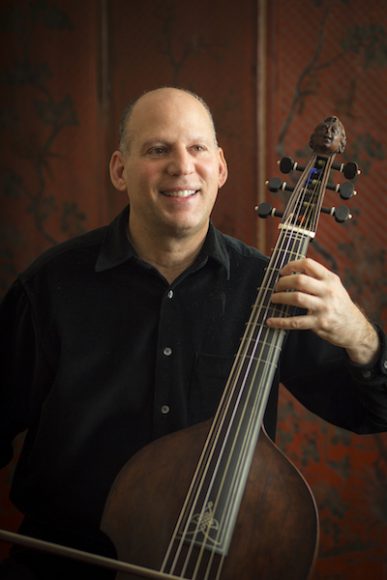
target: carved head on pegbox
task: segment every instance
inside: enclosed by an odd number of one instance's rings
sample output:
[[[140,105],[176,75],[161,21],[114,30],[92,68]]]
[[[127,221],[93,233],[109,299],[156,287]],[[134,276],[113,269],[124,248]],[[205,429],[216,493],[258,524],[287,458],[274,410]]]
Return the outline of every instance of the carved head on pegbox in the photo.
[[[312,149],[317,153],[328,154],[342,153],[344,151],[346,144],[346,136],[344,127],[340,120],[335,116],[328,117],[315,128],[311,136],[309,144]]]

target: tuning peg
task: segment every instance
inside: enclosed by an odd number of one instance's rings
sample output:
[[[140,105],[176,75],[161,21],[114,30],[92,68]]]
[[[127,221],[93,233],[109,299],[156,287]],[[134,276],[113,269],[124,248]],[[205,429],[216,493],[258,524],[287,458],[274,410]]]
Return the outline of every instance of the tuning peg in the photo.
[[[344,164],[335,164],[337,163],[332,164],[332,168],[339,171],[343,173],[347,180],[348,179],[353,179],[358,175],[361,173],[359,169],[357,164],[354,162],[348,162]]]
[[[295,170],[302,171],[304,170],[304,167],[300,166],[297,162],[293,161],[293,159],[289,157],[283,157],[278,163],[281,172],[286,174],[291,172]]]
[[[273,217],[282,217],[283,213],[274,208],[269,204],[265,202],[263,202],[254,208],[256,212],[260,218],[266,218],[270,216]]]
[[[349,199],[355,195],[357,193],[354,188],[354,184],[351,182],[344,182],[344,183],[336,185],[332,183],[328,183],[326,186],[327,189],[340,193],[340,197],[343,199]]]
[[[328,214],[334,217],[336,222],[341,223],[342,223],[350,219],[352,219],[352,216],[349,209],[345,206],[338,206],[340,207],[335,208],[337,207],[325,208],[326,207],[321,208],[321,212],[324,213]]]
[[[282,182],[281,178],[275,177],[274,177],[265,182],[269,190],[270,191],[274,193],[278,192],[280,190],[293,191],[294,188],[290,186],[285,182]]]
[[[340,206],[334,209],[333,215],[337,223],[342,223],[348,220],[352,219],[352,216],[349,209],[345,206]]]
[[[357,194],[356,190],[354,188],[354,184],[348,181],[341,184],[338,190],[341,198],[346,200],[349,199]]]

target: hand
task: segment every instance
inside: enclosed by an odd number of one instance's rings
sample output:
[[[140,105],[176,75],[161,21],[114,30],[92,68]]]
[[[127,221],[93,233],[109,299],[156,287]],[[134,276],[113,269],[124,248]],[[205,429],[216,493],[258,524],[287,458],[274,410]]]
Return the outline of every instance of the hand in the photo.
[[[272,303],[299,307],[306,310],[306,314],[302,315],[267,319],[268,326],[280,329],[309,329],[314,331],[317,335],[331,343],[346,349],[349,356],[353,362],[360,364],[368,364],[375,360],[379,350],[379,340],[375,329],[360,310],[352,301],[348,293],[342,284],[338,276],[311,258],[306,258],[288,263],[280,272],[280,277],[272,297]]]

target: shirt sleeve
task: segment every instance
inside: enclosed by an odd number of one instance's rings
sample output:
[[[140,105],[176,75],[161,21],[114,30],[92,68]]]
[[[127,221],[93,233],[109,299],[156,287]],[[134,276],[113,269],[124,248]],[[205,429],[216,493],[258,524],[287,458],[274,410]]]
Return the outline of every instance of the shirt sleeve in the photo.
[[[379,326],[375,325],[379,337],[380,345],[379,355],[376,361],[369,365],[359,365],[347,360],[348,368],[351,375],[358,387],[360,397],[376,425],[380,423],[382,430],[386,430],[385,418],[387,417],[387,344],[385,333]]]
[[[38,414],[41,400],[39,396],[40,389],[49,371],[44,359],[39,343],[38,335],[30,302],[21,282],[17,280],[9,290],[0,306],[0,370],[1,375],[0,384],[0,467],[4,466],[12,459],[13,453],[12,443],[15,437],[29,427]]]
[[[384,333],[378,328],[381,344],[378,361],[371,367],[358,366],[351,363],[344,349],[333,346],[309,331],[299,331],[289,332],[284,348],[281,366],[281,381],[306,408],[331,423],[359,434],[372,433],[387,431],[387,384],[386,341]]]
[[[381,328],[375,324],[375,328],[378,334],[380,346],[378,358],[372,364],[366,365],[360,365],[353,362],[349,362],[349,367],[353,376],[358,382],[366,384],[374,383],[379,384],[385,381],[387,373],[387,343],[385,335]]]

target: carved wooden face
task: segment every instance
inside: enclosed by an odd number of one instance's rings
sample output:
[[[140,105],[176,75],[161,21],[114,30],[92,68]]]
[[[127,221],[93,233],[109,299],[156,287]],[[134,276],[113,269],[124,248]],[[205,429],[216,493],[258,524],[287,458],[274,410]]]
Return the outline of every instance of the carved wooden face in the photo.
[[[330,154],[337,153],[341,153],[344,151],[346,143],[346,136],[344,127],[337,117],[332,116],[327,118],[315,128],[310,140],[310,147],[317,153],[326,153]]]

